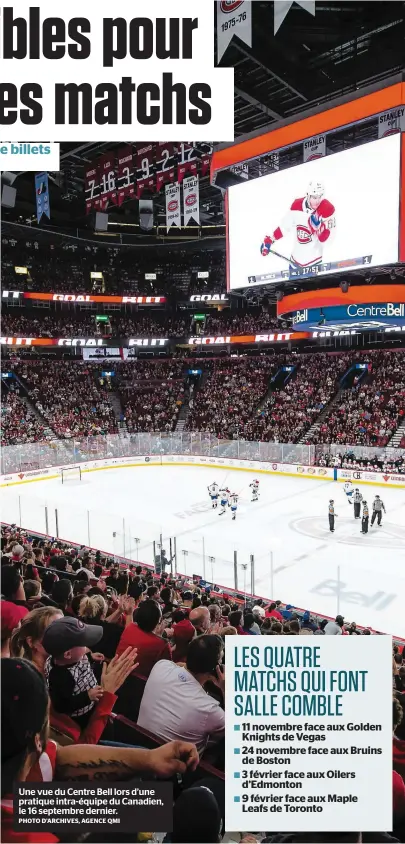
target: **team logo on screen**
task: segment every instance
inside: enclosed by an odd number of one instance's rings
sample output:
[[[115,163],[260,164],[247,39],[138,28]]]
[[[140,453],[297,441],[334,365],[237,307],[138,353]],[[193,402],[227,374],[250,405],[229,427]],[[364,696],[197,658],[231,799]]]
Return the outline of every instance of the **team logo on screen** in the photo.
[[[230,13],[235,11],[239,7],[243,4],[244,0],[221,0],[220,5],[221,11],[224,13]]]
[[[309,228],[306,227],[302,225],[297,225],[297,238],[299,243],[306,243],[310,242],[312,237],[312,233]]]

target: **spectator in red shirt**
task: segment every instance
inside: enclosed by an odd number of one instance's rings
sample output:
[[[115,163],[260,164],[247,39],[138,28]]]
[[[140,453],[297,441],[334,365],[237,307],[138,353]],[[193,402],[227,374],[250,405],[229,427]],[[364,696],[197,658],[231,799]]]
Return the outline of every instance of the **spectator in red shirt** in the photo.
[[[283,621],[283,618],[281,614],[277,609],[277,604],[274,602],[269,605],[269,606],[265,611],[265,617],[268,618],[272,617],[275,618],[279,621]]]
[[[130,623],[123,632],[117,650],[118,656],[128,647],[137,647],[139,665],[137,671],[140,675],[148,677],[155,663],[162,659],[172,660],[169,644],[157,632],[160,628],[162,615],[160,605],[155,601],[150,599],[141,602],[134,616],[135,622]]]

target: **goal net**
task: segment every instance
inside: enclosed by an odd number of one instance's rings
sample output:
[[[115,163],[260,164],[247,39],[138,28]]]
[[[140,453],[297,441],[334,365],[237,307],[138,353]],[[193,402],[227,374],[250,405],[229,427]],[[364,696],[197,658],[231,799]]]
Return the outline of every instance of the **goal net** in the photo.
[[[81,467],[64,467],[61,471],[62,484],[68,481],[72,480],[77,481],[81,481],[82,476]]]

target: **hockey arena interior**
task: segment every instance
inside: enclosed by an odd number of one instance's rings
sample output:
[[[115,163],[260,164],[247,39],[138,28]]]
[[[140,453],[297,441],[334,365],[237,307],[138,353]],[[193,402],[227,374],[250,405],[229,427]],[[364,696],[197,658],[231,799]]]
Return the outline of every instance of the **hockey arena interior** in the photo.
[[[159,751],[173,740],[188,741],[169,681],[162,679],[153,708],[145,705],[149,677],[168,660],[200,676],[198,644],[207,636],[214,667],[221,662],[225,635],[389,635],[393,637],[394,738],[394,811],[392,831],[374,839],[347,837],[343,841],[405,841],[405,715],[401,725],[405,685],[405,89],[403,80],[404,3],[317,3],[315,16],[295,3],[273,37],[273,3],[254,3],[252,46],[231,39],[220,64],[235,69],[235,144],[106,142],[62,143],[59,173],[2,173],[1,470],[2,526],[2,657],[32,662],[49,683],[51,733],[65,744],[97,744],[102,738]],[[196,725],[198,766],[182,779],[195,785],[209,777],[215,791],[189,804],[176,779],[176,800],[185,802],[170,837],[135,832],[127,841],[273,841],[272,832],[227,834],[223,808],[224,770],[223,729],[213,735]],[[96,649],[107,667],[120,663],[121,679],[99,686],[84,712],[67,703],[49,671],[46,630],[62,618],[103,628]],[[224,675],[212,673],[205,687],[223,720]],[[11,833],[9,806],[1,804],[6,841],[41,840]],[[314,842],[318,838],[292,835],[274,840]],[[125,648],[138,647],[136,669]],[[10,689],[12,666],[3,683]]]

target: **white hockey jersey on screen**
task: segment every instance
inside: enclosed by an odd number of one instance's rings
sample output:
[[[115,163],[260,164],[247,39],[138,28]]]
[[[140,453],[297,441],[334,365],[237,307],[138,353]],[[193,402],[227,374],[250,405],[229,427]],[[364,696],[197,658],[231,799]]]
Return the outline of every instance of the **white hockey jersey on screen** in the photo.
[[[301,267],[307,267],[322,262],[324,247],[334,233],[336,225],[335,208],[326,198],[322,200],[317,210],[313,212],[306,197],[295,199],[280,226],[274,232],[272,236],[274,241],[279,240],[292,231],[294,236],[291,251],[291,259]]]

